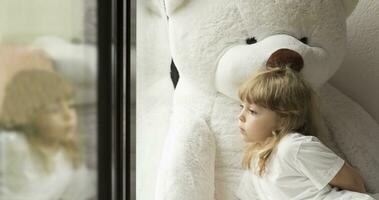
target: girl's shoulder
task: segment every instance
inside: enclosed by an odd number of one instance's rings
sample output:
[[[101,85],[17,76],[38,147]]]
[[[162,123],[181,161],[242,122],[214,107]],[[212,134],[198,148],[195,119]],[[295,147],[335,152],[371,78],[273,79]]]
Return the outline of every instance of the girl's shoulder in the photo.
[[[279,157],[283,160],[289,161],[291,163],[299,163],[303,165],[307,165],[307,163],[315,162],[319,162],[321,159],[325,163],[325,159],[329,159],[332,162],[336,160],[342,162],[343,160],[337,156],[334,152],[320,141],[317,137],[313,136],[307,136],[300,133],[292,133],[287,135],[279,142],[278,147],[278,153]]]
[[[283,161],[288,164],[291,168],[296,170],[300,175],[308,177],[311,181],[319,190],[323,188],[335,175],[341,168],[344,164],[344,160],[337,155],[330,149],[320,141],[317,137],[313,136],[307,136],[297,133],[292,135],[288,135],[288,137],[283,138],[281,149],[278,149]]]
[[[305,135],[301,133],[297,132],[293,132],[288,134],[282,138],[280,143],[292,144],[305,142],[318,141],[318,142],[320,141],[317,137],[313,136]]]
[[[282,157],[287,157],[293,155],[297,155],[297,154],[302,146],[304,146],[304,144],[313,143],[321,143],[319,139],[317,137],[304,135],[302,133],[294,132],[288,134],[281,139],[278,145],[278,155]]]

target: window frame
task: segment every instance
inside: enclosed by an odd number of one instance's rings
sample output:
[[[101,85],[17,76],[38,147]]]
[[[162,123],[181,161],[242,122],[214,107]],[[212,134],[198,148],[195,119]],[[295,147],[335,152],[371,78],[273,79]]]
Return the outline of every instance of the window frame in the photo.
[[[98,147],[97,151],[98,159],[98,185],[97,183],[98,192],[97,199],[121,200],[125,199],[130,192],[125,190],[129,188],[129,175],[126,171],[129,167],[129,151],[130,141],[126,134],[131,129],[126,125],[128,121],[130,125],[130,118],[126,119],[126,105],[130,105],[130,96],[126,89],[130,87],[127,81],[130,82],[129,77],[130,72],[126,68],[126,63],[129,63],[129,49],[125,47],[130,46],[130,37],[124,37],[128,34],[124,28],[129,26],[129,18],[126,13],[129,8],[129,3],[124,0],[118,0],[103,1],[97,0],[97,17],[98,21],[97,30],[98,64],[98,128]]]

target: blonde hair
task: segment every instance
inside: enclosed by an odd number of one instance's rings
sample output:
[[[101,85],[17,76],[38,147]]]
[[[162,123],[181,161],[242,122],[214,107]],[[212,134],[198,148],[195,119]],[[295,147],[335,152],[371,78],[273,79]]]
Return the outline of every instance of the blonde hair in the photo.
[[[38,137],[39,132],[34,125],[34,121],[38,115],[40,115],[44,107],[59,100],[65,100],[73,98],[75,92],[73,87],[64,79],[56,73],[44,70],[33,69],[22,71],[16,74],[7,85],[6,88],[3,104],[1,108],[0,121],[0,127],[7,130],[14,130],[21,134],[25,135],[28,142],[32,148],[42,160],[46,172],[50,172],[52,169],[52,158],[38,149],[38,145],[35,141]],[[64,143],[62,146],[64,150],[66,157],[71,161],[72,165],[76,168],[80,165],[81,161],[78,144],[78,141],[73,140]]]
[[[245,152],[242,163],[243,168],[251,169],[251,161],[256,158],[258,163],[258,173],[261,177],[265,172],[266,163],[282,138],[286,135],[294,132],[298,132],[303,134],[316,136],[319,116],[318,107],[316,101],[317,95],[311,87],[303,78],[301,74],[293,70],[289,66],[283,67],[271,67],[260,71],[254,76],[249,79],[239,87],[238,94],[241,101],[251,104],[253,103],[257,105],[273,111],[279,116],[279,130],[273,130],[273,138],[264,144],[256,143],[248,143]]]

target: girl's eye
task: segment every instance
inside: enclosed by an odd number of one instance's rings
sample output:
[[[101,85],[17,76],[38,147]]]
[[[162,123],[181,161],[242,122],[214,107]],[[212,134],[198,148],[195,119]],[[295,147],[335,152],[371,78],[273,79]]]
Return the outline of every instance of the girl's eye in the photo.
[[[253,110],[249,109],[250,113],[255,114],[257,114],[257,112]]]

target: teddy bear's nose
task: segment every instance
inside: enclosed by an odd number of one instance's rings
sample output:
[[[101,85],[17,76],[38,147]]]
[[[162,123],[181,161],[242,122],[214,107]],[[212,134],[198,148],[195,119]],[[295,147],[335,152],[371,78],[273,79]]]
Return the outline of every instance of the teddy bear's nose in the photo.
[[[294,70],[298,72],[300,72],[304,65],[304,63],[303,59],[301,55],[295,51],[288,49],[280,49],[276,51],[271,55],[266,63],[266,67],[281,67],[288,66],[292,68]]]

